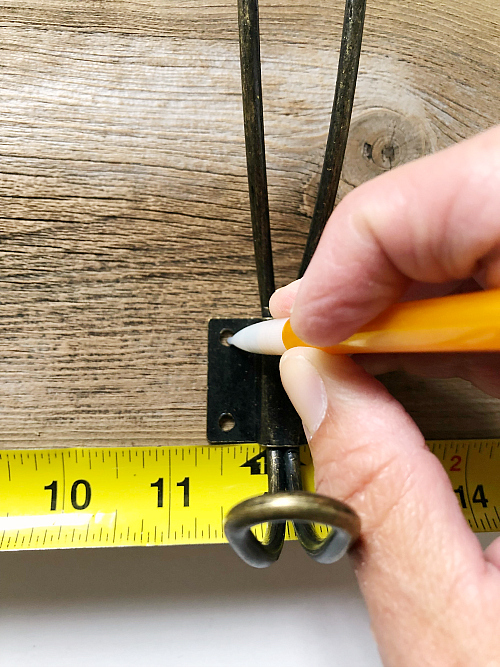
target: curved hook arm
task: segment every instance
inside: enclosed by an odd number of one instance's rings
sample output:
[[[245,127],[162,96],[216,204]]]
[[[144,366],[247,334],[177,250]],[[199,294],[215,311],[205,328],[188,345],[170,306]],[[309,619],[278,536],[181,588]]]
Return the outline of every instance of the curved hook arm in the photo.
[[[328,525],[333,528],[323,540],[316,535],[310,540],[301,539],[301,543],[311,557],[321,563],[331,563],[341,558],[359,536],[360,521],[355,512],[345,504],[327,497],[302,491],[291,493],[283,492],[255,497],[238,504],[228,513],[225,523],[225,533],[229,542],[238,555],[248,564],[257,568],[264,568],[276,561],[282,548],[273,548],[273,543],[260,542],[251,531],[252,526],[266,522],[283,524],[288,520],[298,524],[318,523]]]

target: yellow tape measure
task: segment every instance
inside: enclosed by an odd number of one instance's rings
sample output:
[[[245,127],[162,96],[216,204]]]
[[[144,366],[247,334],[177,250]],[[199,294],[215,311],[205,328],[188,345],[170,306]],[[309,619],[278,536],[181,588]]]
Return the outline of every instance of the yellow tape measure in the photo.
[[[267,489],[264,452],[258,444],[193,447],[96,448],[25,450],[4,450],[0,452],[0,550],[13,550],[87,547],[222,543],[226,541],[223,532],[223,518],[231,507],[246,498],[264,493]],[[477,532],[500,530],[500,440],[471,440],[467,441],[430,441],[428,446],[442,462],[450,477],[458,500],[471,527]],[[308,450],[304,447],[301,452],[305,488],[313,491],[313,468]]]

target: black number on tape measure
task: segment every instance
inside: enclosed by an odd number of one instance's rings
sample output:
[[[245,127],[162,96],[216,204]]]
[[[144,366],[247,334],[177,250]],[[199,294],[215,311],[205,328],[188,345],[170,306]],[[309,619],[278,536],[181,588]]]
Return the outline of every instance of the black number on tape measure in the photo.
[[[190,489],[189,481],[189,477],[185,477],[183,481],[177,483],[178,488],[179,487],[183,487],[184,489],[183,507],[189,507],[189,487]]]
[[[44,490],[50,490],[51,492],[51,503],[50,508],[51,512],[56,510],[57,498],[57,481],[53,481],[52,483],[44,487]]]
[[[72,486],[71,491],[71,503],[74,508],[78,510],[82,510],[87,508],[90,502],[91,498],[91,488],[89,482],[85,480],[81,479],[75,481]],[[85,495],[83,503],[78,503],[77,498],[78,486],[83,486],[85,490]]]
[[[461,484],[458,488],[454,489],[454,492],[458,495],[460,499],[461,507],[465,509],[467,507],[464,490],[462,485]]]
[[[151,483],[150,487],[156,487],[157,489],[157,507],[162,509],[163,505],[164,480],[163,478],[159,478],[155,483]]]
[[[473,495],[472,500],[475,503],[479,503],[481,504],[483,508],[487,508],[488,500],[485,496],[483,486],[482,484],[479,484],[476,488]]]
[[[266,474],[266,452],[264,451],[259,453],[245,462],[239,467],[250,467],[250,475],[255,475]],[[263,461],[264,465],[261,465]]]
[[[81,510],[86,509],[90,503],[91,497],[91,488],[89,482],[86,480],[81,479],[74,482],[71,489],[71,503],[74,509]],[[51,491],[51,499],[50,510],[55,512],[57,505],[57,492],[58,486],[57,481],[53,481],[52,483],[44,487],[44,490],[48,490]],[[78,502],[77,498],[78,488],[82,485],[85,489],[85,496],[82,504]]]

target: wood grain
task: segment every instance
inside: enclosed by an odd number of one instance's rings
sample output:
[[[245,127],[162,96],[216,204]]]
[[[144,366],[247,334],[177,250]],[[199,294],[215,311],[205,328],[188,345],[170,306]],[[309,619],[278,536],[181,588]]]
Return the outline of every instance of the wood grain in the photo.
[[[187,0],[33,0],[29,3],[13,0],[2,4],[0,70],[0,418],[2,447],[92,444],[205,443],[206,323],[211,316],[259,316],[258,299],[253,263],[244,155],[235,1],[217,0],[207,5]],[[430,0],[426,3],[373,0],[369,4],[352,129],[340,195],[384,170],[474,134],[500,122],[500,8],[496,0]],[[280,284],[295,278],[314,202],[330,114],[343,9],[340,3],[286,0],[261,3],[263,77],[270,198],[277,276]],[[459,381],[427,381],[392,376],[386,380],[430,437],[500,436],[499,404]]]

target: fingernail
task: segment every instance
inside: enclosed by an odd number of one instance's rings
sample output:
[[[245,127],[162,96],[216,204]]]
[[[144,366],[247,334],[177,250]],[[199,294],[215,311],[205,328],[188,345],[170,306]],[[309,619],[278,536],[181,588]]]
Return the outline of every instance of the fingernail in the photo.
[[[291,401],[303,422],[305,432],[309,440],[321,425],[326,413],[328,402],[326,388],[320,375],[312,363],[303,356],[295,353],[289,355],[285,354],[282,358],[280,368],[282,383]]]

